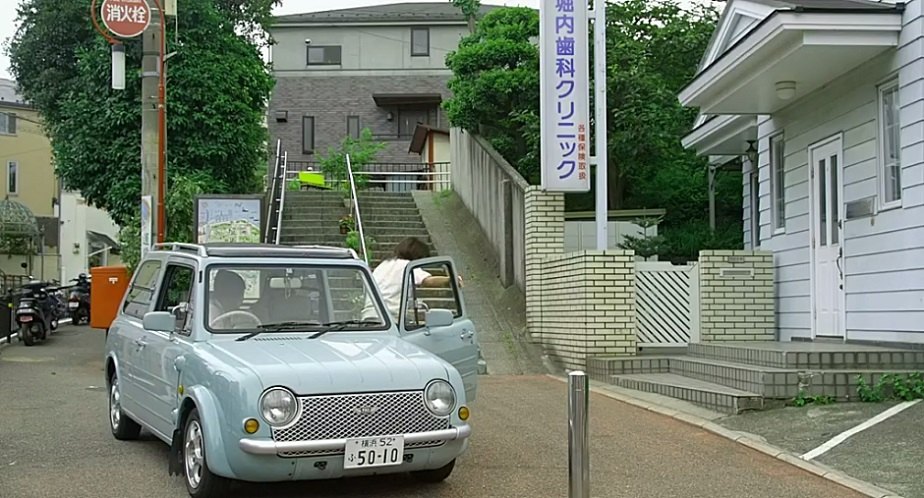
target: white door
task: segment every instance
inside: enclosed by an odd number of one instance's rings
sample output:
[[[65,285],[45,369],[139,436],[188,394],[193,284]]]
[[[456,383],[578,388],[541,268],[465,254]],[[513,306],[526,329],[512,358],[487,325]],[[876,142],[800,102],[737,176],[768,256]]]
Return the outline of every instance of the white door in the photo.
[[[843,220],[842,197],[842,143],[840,137],[824,142],[810,148],[810,179],[812,271],[812,291],[813,336],[845,337],[844,314],[844,283],[842,237]]]

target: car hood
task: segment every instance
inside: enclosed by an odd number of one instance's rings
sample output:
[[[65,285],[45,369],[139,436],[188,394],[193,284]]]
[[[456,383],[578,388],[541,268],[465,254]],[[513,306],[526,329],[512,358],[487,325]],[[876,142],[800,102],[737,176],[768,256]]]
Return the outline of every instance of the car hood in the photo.
[[[392,335],[350,332],[328,333],[319,339],[309,339],[307,334],[267,333],[238,343],[232,338],[211,341],[216,356],[226,356],[229,363],[236,362],[242,367],[253,371],[260,379],[264,388],[272,386],[285,386],[302,395],[422,389],[433,378],[447,379],[446,364],[432,353]]]

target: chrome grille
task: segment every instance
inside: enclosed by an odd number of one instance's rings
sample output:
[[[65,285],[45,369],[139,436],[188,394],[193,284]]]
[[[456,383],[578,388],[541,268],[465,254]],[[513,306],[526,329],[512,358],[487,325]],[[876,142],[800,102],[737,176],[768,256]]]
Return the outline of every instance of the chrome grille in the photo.
[[[300,397],[301,415],[296,423],[285,429],[273,429],[273,439],[278,442],[284,442],[335,439],[403,434],[449,429],[449,418],[437,418],[426,408],[422,391],[398,392]],[[288,457],[343,455],[343,450],[324,450],[322,451],[284,452],[279,455]],[[444,443],[438,441],[405,444],[407,449],[437,446]],[[363,409],[378,409],[371,413],[358,413]]]

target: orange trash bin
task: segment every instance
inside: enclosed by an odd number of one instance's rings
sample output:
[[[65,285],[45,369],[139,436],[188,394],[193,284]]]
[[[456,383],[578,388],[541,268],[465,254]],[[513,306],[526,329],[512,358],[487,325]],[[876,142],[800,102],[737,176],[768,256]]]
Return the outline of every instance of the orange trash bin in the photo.
[[[108,329],[119,312],[119,307],[129,285],[130,277],[126,266],[110,266],[90,268],[91,282],[91,298],[90,302],[91,312],[90,327],[97,329]]]

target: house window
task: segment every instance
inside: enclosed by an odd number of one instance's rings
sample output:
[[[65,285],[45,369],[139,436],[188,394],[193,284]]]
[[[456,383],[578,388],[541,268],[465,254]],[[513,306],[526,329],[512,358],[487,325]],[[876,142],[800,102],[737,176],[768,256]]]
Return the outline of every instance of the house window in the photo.
[[[773,199],[772,213],[774,230],[781,231],[785,229],[785,181],[784,158],[784,141],[782,135],[778,135],[770,139],[770,167],[771,187]]]
[[[10,113],[0,111],[0,134],[5,134],[12,135],[16,134],[16,114]]]
[[[14,161],[10,161],[8,164],[8,193],[12,195],[18,194],[18,163]]]
[[[411,28],[411,56],[430,56],[430,51],[429,28]]]
[[[882,205],[889,207],[900,204],[902,193],[900,153],[901,155],[898,82],[895,80],[879,88],[880,156],[881,167],[880,174]]]
[[[358,139],[360,135],[360,120],[359,116],[347,116],[347,135],[352,138]]]
[[[340,65],[342,61],[341,46],[308,46],[307,51],[307,65],[311,66],[320,65]]]
[[[303,116],[302,125],[302,135],[303,153],[308,154],[313,154],[315,147],[315,118],[312,116]]]

